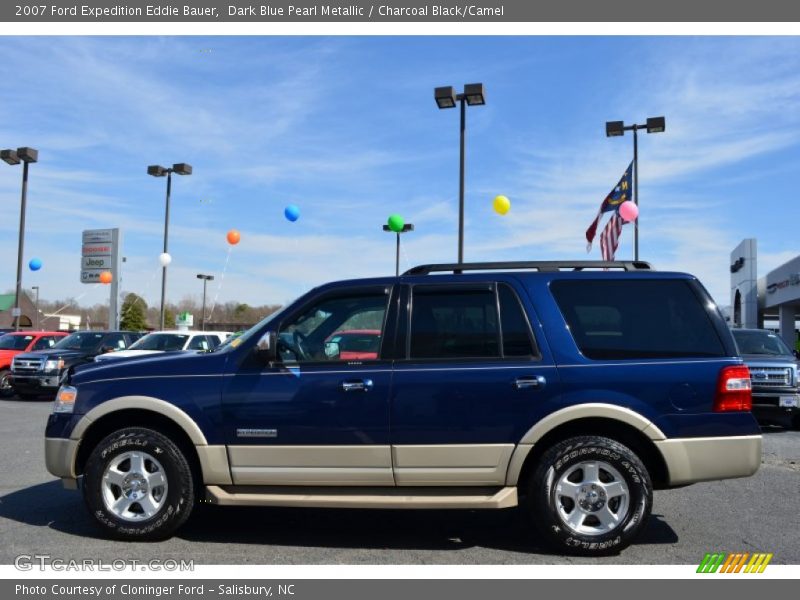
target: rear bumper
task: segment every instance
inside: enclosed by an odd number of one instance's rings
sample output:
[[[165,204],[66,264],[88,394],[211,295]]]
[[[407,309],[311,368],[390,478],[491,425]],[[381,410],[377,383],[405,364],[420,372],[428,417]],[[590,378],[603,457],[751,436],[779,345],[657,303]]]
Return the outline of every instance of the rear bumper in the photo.
[[[761,463],[762,441],[761,434],[748,436],[689,438],[668,439],[654,442],[664,459],[668,472],[670,485],[679,485],[697,482],[751,476],[757,471]]]

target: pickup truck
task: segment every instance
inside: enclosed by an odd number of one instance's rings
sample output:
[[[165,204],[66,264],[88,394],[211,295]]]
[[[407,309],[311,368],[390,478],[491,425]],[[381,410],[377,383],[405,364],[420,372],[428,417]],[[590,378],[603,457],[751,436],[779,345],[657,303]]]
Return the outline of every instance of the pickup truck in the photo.
[[[23,353],[48,349],[68,334],[62,331],[21,331],[7,333],[0,336],[0,397],[9,397],[13,395],[13,389],[11,385],[11,364],[14,356]]]
[[[733,335],[745,363],[749,367],[752,380],[753,414],[762,424],[771,424],[800,429],[800,382],[798,378],[797,351],[792,351],[778,335],[768,330],[758,329],[733,329]]]
[[[125,348],[141,337],[141,333],[125,331],[77,331],[65,337],[48,349],[19,354],[13,358],[11,371],[10,382],[15,393],[22,399],[29,399],[43,395],[54,396],[58,389],[60,377],[67,368],[79,364],[93,361],[95,356],[103,353]]]

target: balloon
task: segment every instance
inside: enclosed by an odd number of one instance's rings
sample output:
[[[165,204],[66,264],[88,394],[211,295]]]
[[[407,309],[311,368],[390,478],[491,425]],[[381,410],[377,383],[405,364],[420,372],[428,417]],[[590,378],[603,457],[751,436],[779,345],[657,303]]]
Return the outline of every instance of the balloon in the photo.
[[[240,242],[241,236],[239,231],[234,229],[228,230],[227,237],[228,244],[235,245]]]
[[[159,255],[159,262],[163,268],[167,266],[171,263],[172,259],[171,255],[168,253],[164,252]]]
[[[110,284],[112,281],[113,277],[111,272],[109,271],[104,271],[100,273],[99,279],[102,284]]]
[[[625,222],[630,222],[636,220],[639,212],[638,207],[634,202],[630,201],[626,201],[621,203],[619,207],[619,213],[622,218]]]
[[[391,231],[398,233],[402,232],[405,224],[403,218],[397,214],[392,214],[388,219],[388,226]]]
[[[32,258],[29,263],[29,267],[31,271],[37,271],[41,269],[43,265],[42,261],[38,258]]]
[[[298,220],[300,215],[300,210],[298,206],[294,205],[288,205],[284,211],[285,218],[290,222],[294,222]]]
[[[496,212],[501,215],[505,215],[510,209],[511,205],[510,201],[505,195],[499,195],[494,198],[493,203],[493,207]]]

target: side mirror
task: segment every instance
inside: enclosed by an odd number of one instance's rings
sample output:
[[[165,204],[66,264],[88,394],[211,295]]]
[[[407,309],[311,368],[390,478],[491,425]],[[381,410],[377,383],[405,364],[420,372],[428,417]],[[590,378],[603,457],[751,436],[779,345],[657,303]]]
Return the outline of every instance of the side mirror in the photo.
[[[324,351],[327,358],[333,360],[339,358],[340,354],[340,346],[338,342],[326,342],[325,344]]]
[[[278,356],[277,349],[277,335],[275,331],[269,330],[263,334],[257,343],[256,348],[260,356],[262,356],[267,362],[276,361]]]

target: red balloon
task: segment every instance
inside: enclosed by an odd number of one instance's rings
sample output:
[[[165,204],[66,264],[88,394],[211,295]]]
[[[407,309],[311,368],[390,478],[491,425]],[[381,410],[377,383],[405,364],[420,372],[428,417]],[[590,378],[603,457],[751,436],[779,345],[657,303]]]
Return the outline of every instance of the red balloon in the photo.
[[[232,228],[227,234],[227,240],[229,244],[234,245],[239,244],[241,237],[240,232]]]

